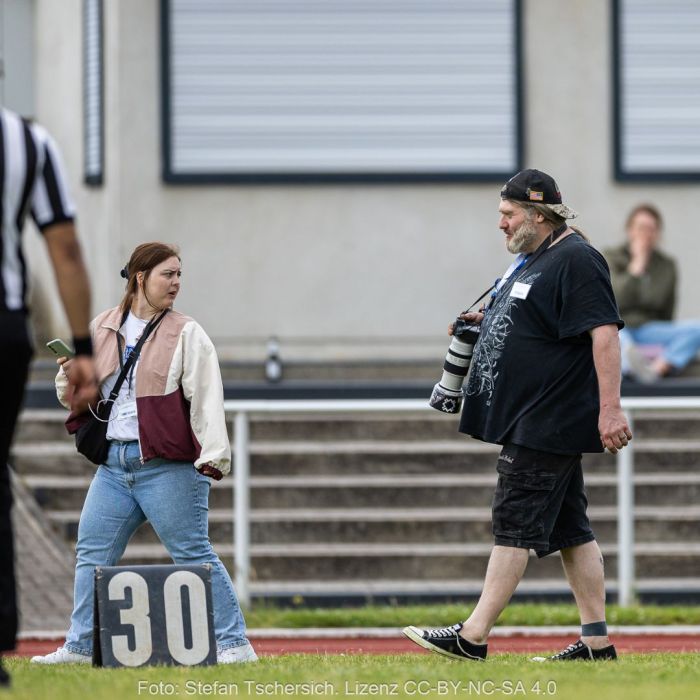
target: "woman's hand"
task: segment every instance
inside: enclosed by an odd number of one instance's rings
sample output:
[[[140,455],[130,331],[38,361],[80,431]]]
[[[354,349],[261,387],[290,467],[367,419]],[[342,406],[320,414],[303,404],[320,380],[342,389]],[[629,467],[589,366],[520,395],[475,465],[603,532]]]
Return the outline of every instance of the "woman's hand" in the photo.
[[[205,463],[197,469],[202,475],[207,476],[217,481],[222,480],[223,476],[222,472],[209,463]]]

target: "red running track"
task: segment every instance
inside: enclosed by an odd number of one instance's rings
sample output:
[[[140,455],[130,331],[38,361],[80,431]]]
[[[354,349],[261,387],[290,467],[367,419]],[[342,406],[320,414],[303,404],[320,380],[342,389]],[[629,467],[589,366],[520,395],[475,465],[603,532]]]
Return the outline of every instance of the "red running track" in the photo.
[[[316,654],[338,654],[342,653],[361,654],[429,653],[407,639],[397,637],[387,638],[285,638],[257,638],[251,635],[251,640],[258,654],[265,656],[299,653]],[[619,653],[687,652],[700,652],[700,635],[610,635]],[[513,636],[509,637],[494,637],[489,642],[489,654],[560,651],[575,639],[571,636]],[[32,640],[26,639],[19,642],[14,654],[21,656],[30,656],[50,653],[62,644],[62,640]]]

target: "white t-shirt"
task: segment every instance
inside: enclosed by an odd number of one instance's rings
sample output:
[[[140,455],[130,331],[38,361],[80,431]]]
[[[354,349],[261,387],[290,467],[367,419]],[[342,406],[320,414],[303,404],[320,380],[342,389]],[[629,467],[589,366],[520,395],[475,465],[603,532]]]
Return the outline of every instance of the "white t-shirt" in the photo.
[[[130,441],[139,439],[138,422],[136,404],[135,379],[138,368],[139,360],[129,372],[123,383],[110,413],[107,435],[108,440]],[[120,330],[125,339],[123,362],[125,362],[136,345],[148,322],[140,319],[130,312],[124,324]],[[121,366],[102,385],[102,397],[107,398],[111,392],[121,371]]]

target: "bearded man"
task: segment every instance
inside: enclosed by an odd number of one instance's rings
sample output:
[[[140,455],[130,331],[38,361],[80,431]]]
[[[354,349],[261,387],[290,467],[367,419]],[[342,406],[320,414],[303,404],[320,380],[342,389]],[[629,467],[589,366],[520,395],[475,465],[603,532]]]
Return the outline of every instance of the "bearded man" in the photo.
[[[486,660],[488,634],[513,594],[526,569],[531,548],[540,558],[558,551],[581,616],[581,638],[550,660],[593,660],[617,658],[606,631],[603,559],[588,519],[582,469],[582,453],[620,450],[633,438],[620,404],[620,350],[618,332],[622,327],[605,260],[580,232],[566,224],[578,214],[564,204],[554,178],[538,170],[523,170],[508,181],[501,192],[499,229],[505,234],[507,250],[518,256],[491,293],[491,300],[480,312],[464,313],[460,318],[481,326],[466,384],[460,431],[481,440],[503,446],[497,464],[498,480],[492,506],[492,528],[495,540],[479,602],[466,621],[441,629],[404,628],[404,633],[418,645],[449,657],[466,660]]]

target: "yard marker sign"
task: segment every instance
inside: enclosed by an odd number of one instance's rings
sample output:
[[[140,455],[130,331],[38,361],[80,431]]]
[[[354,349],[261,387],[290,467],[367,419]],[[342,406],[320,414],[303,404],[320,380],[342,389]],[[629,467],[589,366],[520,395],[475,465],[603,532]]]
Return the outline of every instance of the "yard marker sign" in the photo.
[[[170,665],[210,665],[216,663],[216,647],[214,631],[211,585],[211,569],[210,565],[182,566],[154,565],[156,566],[95,567],[93,649],[93,665],[115,667],[121,666],[134,667],[159,664]]]

